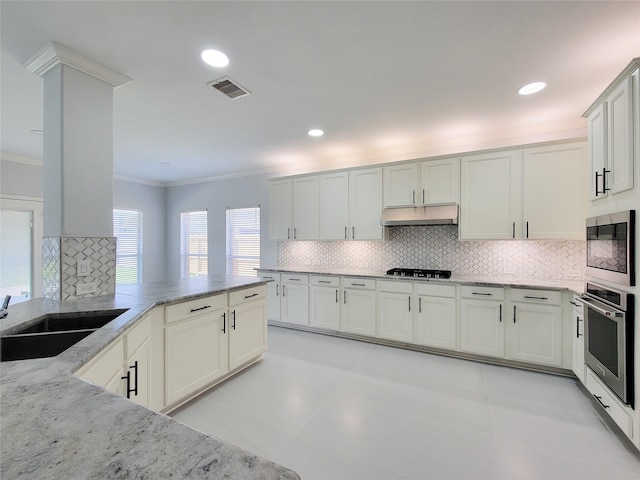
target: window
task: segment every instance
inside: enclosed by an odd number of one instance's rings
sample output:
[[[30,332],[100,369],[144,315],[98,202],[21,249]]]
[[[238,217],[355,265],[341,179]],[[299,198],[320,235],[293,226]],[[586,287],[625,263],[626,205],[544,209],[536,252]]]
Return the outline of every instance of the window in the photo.
[[[113,227],[114,235],[117,239],[116,248],[116,285],[121,285],[142,283],[143,234],[142,229],[142,212],[138,210],[113,209]]]
[[[199,211],[182,212],[180,215],[180,272],[181,278],[191,277],[208,274],[208,244],[207,221],[207,210]]]
[[[260,207],[253,207],[251,208],[245,208],[227,209],[226,214],[226,270],[227,274],[252,276],[257,276],[256,268],[260,267]]]

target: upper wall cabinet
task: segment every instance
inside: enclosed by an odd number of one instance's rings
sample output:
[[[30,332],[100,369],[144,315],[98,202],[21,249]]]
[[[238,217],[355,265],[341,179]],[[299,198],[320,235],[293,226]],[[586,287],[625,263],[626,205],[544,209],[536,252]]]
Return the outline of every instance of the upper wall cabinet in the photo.
[[[584,202],[582,173],[586,159],[585,142],[573,142],[525,149],[504,151],[463,157],[461,172],[461,194],[460,239],[465,240],[479,239],[490,240],[517,239],[584,239]]]
[[[416,163],[412,163],[383,167],[384,185],[384,207],[391,207],[425,205],[452,203],[458,203],[460,198],[459,190],[460,174],[460,158],[450,158]]]
[[[349,171],[349,219],[348,238],[355,240],[381,240],[383,236],[383,229],[380,224],[382,208],[382,168],[365,169]]]
[[[590,182],[591,200],[599,200],[634,188],[634,162],[638,162],[638,142],[640,142],[640,128],[639,113],[640,107],[639,76],[640,58],[637,58],[626,68],[585,113],[588,118]]]
[[[348,238],[349,220],[349,172],[343,171],[325,174],[319,176],[319,240],[345,240]]]
[[[516,238],[517,231],[520,227],[520,195],[519,183],[521,176],[520,170],[522,154],[522,150],[509,150],[462,157],[461,164],[460,240],[484,239],[499,240]]]
[[[292,179],[278,180],[270,182],[270,238],[277,240],[318,240],[318,176],[305,176]]]

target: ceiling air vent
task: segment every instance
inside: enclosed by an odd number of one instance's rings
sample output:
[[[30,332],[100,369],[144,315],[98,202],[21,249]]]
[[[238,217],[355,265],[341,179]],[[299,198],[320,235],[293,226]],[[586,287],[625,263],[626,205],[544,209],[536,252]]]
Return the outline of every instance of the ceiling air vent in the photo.
[[[249,91],[238,85],[238,84],[228,77],[223,77],[216,80],[212,81],[207,84],[218,90],[227,96],[232,99],[236,99],[242,97],[250,95]]]

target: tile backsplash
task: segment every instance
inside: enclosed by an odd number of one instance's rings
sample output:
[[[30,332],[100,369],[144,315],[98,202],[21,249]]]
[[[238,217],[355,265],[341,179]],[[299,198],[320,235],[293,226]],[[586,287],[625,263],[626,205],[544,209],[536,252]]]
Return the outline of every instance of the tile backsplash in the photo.
[[[388,241],[283,241],[278,243],[278,264],[285,266],[319,266],[324,268],[385,270],[396,267],[403,268],[422,268],[451,270],[455,275],[474,276],[498,276],[513,275],[519,277],[547,279],[583,279],[585,272],[585,241],[458,241],[458,226],[408,226],[390,228]]]

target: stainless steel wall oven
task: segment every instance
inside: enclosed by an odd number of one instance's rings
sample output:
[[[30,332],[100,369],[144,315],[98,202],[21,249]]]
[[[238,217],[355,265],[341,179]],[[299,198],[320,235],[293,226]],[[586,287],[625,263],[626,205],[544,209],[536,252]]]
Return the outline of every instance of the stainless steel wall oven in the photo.
[[[623,285],[635,286],[635,273],[634,269],[635,255],[635,209],[621,212],[588,218],[586,222],[586,248],[587,252],[586,271],[590,276]]]
[[[583,298],[585,307],[585,361],[587,365],[624,403],[633,407],[634,403],[633,392],[633,381],[634,377],[633,364],[634,295],[593,283],[587,283],[585,294]]]

